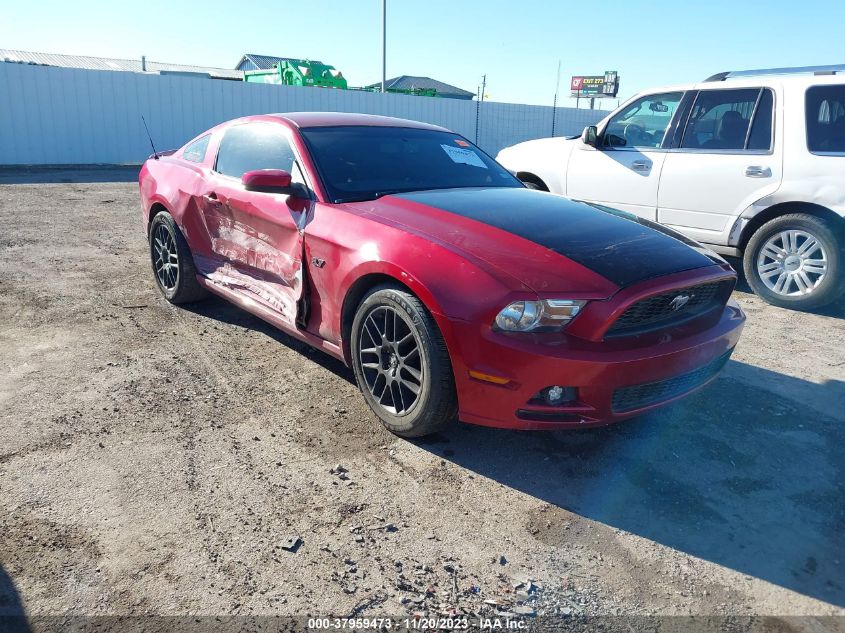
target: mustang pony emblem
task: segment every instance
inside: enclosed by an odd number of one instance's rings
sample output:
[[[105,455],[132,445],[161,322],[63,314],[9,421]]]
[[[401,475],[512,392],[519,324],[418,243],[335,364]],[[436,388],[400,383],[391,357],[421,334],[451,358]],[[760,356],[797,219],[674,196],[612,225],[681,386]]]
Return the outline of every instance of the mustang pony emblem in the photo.
[[[673,311],[677,311],[681,309],[688,303],[692,296],[684,294],[682,294],[674,297],[669,304]]]

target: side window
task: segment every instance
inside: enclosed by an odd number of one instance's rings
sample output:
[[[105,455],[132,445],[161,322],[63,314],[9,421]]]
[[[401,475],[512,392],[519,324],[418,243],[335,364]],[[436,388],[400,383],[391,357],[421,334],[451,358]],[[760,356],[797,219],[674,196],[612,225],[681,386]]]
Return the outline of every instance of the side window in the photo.
[[[240,179],[245,172],[260,169],[280,169],[291,173],[295,160],[294,153],[284,133],[273,124],[257,123],[248,123],[233,127],[226,131],[220,144],[215,170],[220,173]]]
[[[205,159],[206,154],[210,139],[210,135],[206,135],[184,147],[182,158],[185,160],[198,163],[202,163]]]
[[[692,109],[683,137],[681,148],[696,149],[745,150],[750,122],[761,91],[758,87],[748,89],[702,90],[698,95]],[[771,99],[769,105],[769,131],[771,127]],[[765,137],[765,130],[757,133]],[[770,91],[765,91],[771,97]]]
[[[845,153],[845,85],[830,85],[826,86],[813,86],[808,89],[806,95],[806,121],[808,149],[812,152],[826,152]]]
[[[603,146],[609,148],[627,147],[642,148],[660,148],[665,132],[677,109],[683,95],[682,91],[648,96],[637,100],[618,113],[610,120],[603,133]]]

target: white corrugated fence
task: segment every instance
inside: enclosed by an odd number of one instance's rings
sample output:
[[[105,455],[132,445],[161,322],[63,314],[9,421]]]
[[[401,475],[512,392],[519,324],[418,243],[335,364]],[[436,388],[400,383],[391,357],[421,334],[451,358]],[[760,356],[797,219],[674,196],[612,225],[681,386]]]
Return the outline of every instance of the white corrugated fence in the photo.
[[[552,136],[552,107],[469,101],[414,96],[255,84],[183,76],[73,69],[0,62],[0,165],[125,164],[140,163],[152,152],[140,118],[144,116],[159,150],[179,147],[198,133],[228,119],[251,114],[293,111],[346,111],[393,116],[439,124],[476,141],[479,146],[494,156],[502,148],[524,140]],[[606,112],[557,107],[555,117],[555,136],[579,134],[584,127],[598,121]]]

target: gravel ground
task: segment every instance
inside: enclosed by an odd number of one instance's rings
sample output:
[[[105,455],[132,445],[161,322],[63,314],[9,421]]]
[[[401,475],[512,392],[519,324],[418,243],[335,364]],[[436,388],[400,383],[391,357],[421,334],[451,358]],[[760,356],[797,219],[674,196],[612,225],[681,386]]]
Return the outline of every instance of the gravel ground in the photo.
[[[785,616],[845,616],[845,304],[816,315],[775,309],[745,291],[735,294],[749,315],[745,334],[724,374],[710,388],[668,409],[604,430],[522,434],[461,425],[430,440],[409,442],[387,434],[369,413],[348,369],[216,298],[186,309],[169,306],[155,289],[140,223],[137,187],[133,182],[60,182],[98,179],[44,171],[34,175],[0,174],[4,182],[53,179],[53,184],[4,184],[0,194],[0,613],[103,615],[151,614],[376,614],[537,612],[568,615],[686,615]],[[777,630],[830,625],[806,618],[778,624]],[[294,552],[284,548],[290,538],[299,540]]]

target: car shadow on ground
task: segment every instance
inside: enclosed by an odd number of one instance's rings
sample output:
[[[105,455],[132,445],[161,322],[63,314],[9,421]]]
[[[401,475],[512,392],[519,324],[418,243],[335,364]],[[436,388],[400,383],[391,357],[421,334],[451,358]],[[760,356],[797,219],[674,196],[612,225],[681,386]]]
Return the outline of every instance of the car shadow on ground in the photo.
[[[552,432],[516,432],[461,425],[433,437],[414,441],[420,447],[480,475],[587,518],[824,601],[845,607],[845,484],[845,413],[837,403],[845,402],[845,383],[838,381],[817,384],[731,360],[715,383],[679,403],[636,419],[605,428]],[[196,314],[259,332],[295,350],[352,384],[355,376],[343,363],[309,347],[222,299],[214,298],[184,307]],[[561,527],[558,537],[561,544],[567,535]]]
[[[102,166],[98,165],[88,166],[77,166],[50,166],[0,167],[0,185],[7,184],[42,184],[65,183],[119,183],[138,182],[140,166]]]
[[[845,383],[834,381],[821,386],[732,361],[721,377],[704,390],[665,409],[603,429],[551,432],[511,432],[461,425],[432,439],[417,441],[419,446],[485,477],[592,520],[838,606],[845,606],[845,454],[845,413],[826,415],[801,403],[845,401]],[[804,394],[801,402],[779,395],[775,386],[794,381],[789,392]],[[560,544],[568,533],[557,525]]]
[[[182,305],[181,308],[193,313],[225,323],[262,333],[280,343],[302,354],[315,363],[328,370],[352,384],[356,384],[353,372],[343,362],[292,337],[254,315],[217,296],[212,296],[201,302]]]
[[[18,633],[28,633],[30,630],[25,610],[16,588],[12,580],[0,564],[0,631],[4,632],[6,631]]]

